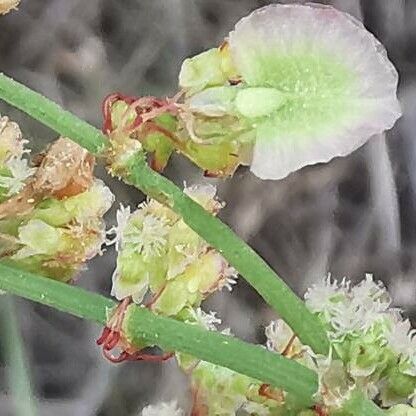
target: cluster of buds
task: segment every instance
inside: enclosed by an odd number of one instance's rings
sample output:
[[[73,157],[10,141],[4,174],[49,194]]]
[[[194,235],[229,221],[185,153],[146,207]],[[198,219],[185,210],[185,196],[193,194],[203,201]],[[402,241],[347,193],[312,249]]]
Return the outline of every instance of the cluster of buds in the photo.
[[[51,145],[46,153],[33,159],[37,167],[29,168],[28,163],[22,156],[24,152],[20,129],[4,117],[0,121],[0,161],[1,165],[0,188],[1,201],[0,206],[0,256],[20,268],[63,281],[69,281],[83,266],[86,261],[101,252],[101,248],[105,240],[105,224],[102,218],[113,202],[113,195],[104,184],[93,176],[94,160],[86,151],[68,139],[60,138]]]
[[[184,94],[181,92],[172,98],[160,99],[153,97],[135,97],[113,94],[107,97],[103,104],[104,125],[103,130],[109,137],[112,144],[111,153],[108,157],[111,161],[111,171],[117,175],[125,163],[136,151],[143,151],[148,155],[150,166],[157,171],[163,171],[174,151],[185,155],[204,171],[206,176],[226,176],[231,175],[243,160],[241,155],[246,154],[242,151],[243,145],[233,140],[228,140],[236,133],[230,134],[226,131],[241,130],[240,125],[233,120],[226,126],[215,122],[206,122],[202,127],[208,137],[223,131],[225,136],[220,140],[197,139],[194,132],[196,127],[192,121],[192,116],[183,100]]]
[[[119,339],[122,320],[118,318],[124,313],[126,306],[131,300],[138,304],[143,304],[157,314],[176,318],[184,321],[190,319],[190,311],[199,307],[202,301],[210,294],[225,287],[230,289],[235,282],[236,273],[219,253],[212,248],[196,233],[188,227],[182,219],[169,208],[150,198],[133,212],[122,206],[117,213],[118,225],[111,230],[116,236],[108,242],[115,244],[118,252],[117,266],[113,276],[112,294],[119,300],[123,301],[117,312],[111,316],[107,330],[99,341],[104,347],[104,351],[110,350],[117,345],[128,351],[125,340]],[[214,215],[219,211],[223,204],[216,199],[216,188],[210,185],[205,185],[185,188],[186,194]],[[119,358],[108,356],[107,357],[118,362]]]

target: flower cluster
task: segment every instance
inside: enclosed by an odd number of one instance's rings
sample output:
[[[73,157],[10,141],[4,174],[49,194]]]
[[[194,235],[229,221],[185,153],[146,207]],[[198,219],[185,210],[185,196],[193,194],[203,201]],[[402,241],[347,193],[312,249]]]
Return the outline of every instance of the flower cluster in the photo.
[[[314,370],[318,375],[319,389],[315,398],[316,404],[312,409],[301,408],[292,397],[283,391],[263,384],[259,381],[213,364],[198,360],[181,353],[176,354],[179,365],[190,377],[193,395],[193,404],[191,414],[209,416],[247,415],[254,416],[278,416],[282,415],[305,416],[329,415],[356,416],[348,407],[348,401],[357,389],[370,399],[379,401],[383,407],[388,408],[387,414],[391,416],[416,416],[416,338],[408,320],[403,319],[399,311],[391,306],[391,300],[384,286],[368,274],[363,281],[354,286],[347,279],[337,282],[329,276],[308,290],[305,296],[307,306],[317,315],[326,329],[331,342],[331,350],[329,356],[316,355],[308,346],[302,344],[285,322],[281,320],[273,321],[265,329],[268,350],[282,355]],[[209,315],[198,308],[181,315],[183,320],[215,331],[221,322],[212,311]]]
[[[105,224],[102,217],[110,207],[113,201],[113,195],[104,184],[93,176],[94,159],[83,149],[68,139],[61,138],[54,142],[43,156],[37,158],[38,167],[30,169],[26,160],[22,158],[24,152],[20,131],[17,125],[3,117],[0,121],[0,193],[1,197],[0,210],[0,254],[2,258],[7,258],[8,262],[26,270],[40,273],[51,278],[68,281],[82,268],[85,261],[101,252],[101,247],[105,240]]]
[[[325,327],[331,340],[333,352],[344,365],[344,372],[352,387],[358,386],[362,390],[372,399],[377,398],[385,408],[398,404],[405,403],[416,394],[416,345],[415,330],[412,330],[409,320],[405,320],[398,309],[392,308],[390,296],[382,284],[374,282],[372,276],[368,274],[365,279],[355,286],[345,279],[339,283],[329,276],[320,283],[315,285],[306,293],[305,298],[307,307],[318,316]]]
[[[154,200],[149,200],[138,207],[137,211],[131,212],[129,208],[121,207],[117,214],[118,225],[112,229],[116,236],[109,243],[115,243],[118,251],[117,266],[113,276],[113,295],[120,300],[130,297],[137,303],[141,303],[147,295],[146,303],[154,312],[169,316],[177,316],[185,309],[198,307],[203,299],[211,293],[224,287],[231,288],[236,276],[234,269],[230,268],[222,256],[210,247],[206,242],[187,226],[183,220],[170,209]],[[208,185],[185,188],[187,194],[214,215],[223,205],[215,198],[215,187]]]

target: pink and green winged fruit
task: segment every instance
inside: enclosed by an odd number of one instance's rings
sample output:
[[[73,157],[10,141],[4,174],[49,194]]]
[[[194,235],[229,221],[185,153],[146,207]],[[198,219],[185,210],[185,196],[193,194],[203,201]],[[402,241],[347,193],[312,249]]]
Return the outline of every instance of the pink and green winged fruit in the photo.
[[[116,235],[114,240],[118,251],[117,266],[113,278],[113,294],[119,301],[130,297],[137,303],[141,303],[146,297],[148,306],[157,313],[169,316],[177,316],[180,311],[187,307],[197,307],[206,296],[215,291],[233,283],[234,270],[230,268],[222,256],[210,247],[171,210],[154,200],[149,200],[132,213],[129,208],[121,208],[118,213],[118,225],[115,229]],[[206,209],[215,214],[223,206],[215,197],[215,188],[209,185],[185,188],[186,193]]]
[[[263,179],[279,179],[304,166],[328,161],[336,156],[345,156],[362,145],[371,137],[391,128],[401,113],[396,94],[398,76],[383,47],[356,19],[331,7],[317,4],[293,5],[273,4],[257,10],[240,21],[220,48],[207,51],[184,61],[178,82],[185,92],[184,102],[179,105],[179,137],[188,138],[187,147],[203,145],[206,150],[192,155],[191,159],[206,170],[204,157],[211,158],[210,149],[232,158],[219,169],[226,174],[232,173],[238,164],[249,163],[254,174]]]
[[[94,159],[83,149],[68,139],[61,138],[52,144],[40,162],[39,166],[25,182],[20,191],[0,204],[0,256],[17,267],[63,281],[68,281],[83,267],[85,262],[101,252],[101,247],[105,241],[105,224],[102,217],[110,207],[113,201],[113,195],[104,184],[93,176]]]

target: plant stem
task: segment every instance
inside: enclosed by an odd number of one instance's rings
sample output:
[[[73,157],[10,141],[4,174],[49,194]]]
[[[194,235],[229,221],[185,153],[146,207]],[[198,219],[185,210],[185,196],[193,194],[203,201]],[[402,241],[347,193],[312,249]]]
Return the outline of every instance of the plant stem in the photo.
[[[98,130],[86,122],[77,117],[71,113],[63,109],[57,104],[38,93],[0,73],[0,97],[5,101],[28,114],[33,118],[38,120],[63,136],[70,138],[89,151],[94,154],[98,154],[102,152],[109,143],[105,136]]]
[[[303,303],[261,257],[244,242],[226,225],[208,213],[200,206],[188,197],[170,181],[156,172],[149,168],[144,158],[138,157],[133,159],[128,167],[125,179],[148,195],[163,203],[167,203],[174,211],[181,215],[186,224],[220,252],[257,291],[265,300],[292,328],[303,343],[310,346],[315,352],[325,354],[329,352],[329,343],[324,330],[315,316],[309,312]],[[0,73],[0,97],[12,105],[20,109],[63,135],[67,136],[94,154],[98,153],[106,147],[107,139],[96,128],[80,120],[43,96],[16,82]]]
[[[0,300],[0,307],[3,329],[1,340],[7,366],[8,384],[12,394],[16,416],[36,416],[35,401],[31,387],[27,360],[21,335],[19,329],[19,324],[16,313],[16,309],[13,300],[10,296],[3,296]]]
[[[219,333],[207,331],[199,327],[186,324],[173,319],[155,315],[147,309],[131,305],[128,310],[124,327],[129,340],[138,342],[145,340],[160,346],[168,351],[179,351],[230,369],[287,391],[297,397],[300,402],[306,406],[313,404],[312,397],[318,387],[316,374],[311,370],[278,354],[274,354],[259,346],[252,345]],[[102,324],[106,323],[108,309],[113,307],[117,304],[111,300],[99,295],[91,293],[82,289],[17,269],[8,266],[2,262],[0,266],[0,289],[55,308],[82,318],[88,319]]]

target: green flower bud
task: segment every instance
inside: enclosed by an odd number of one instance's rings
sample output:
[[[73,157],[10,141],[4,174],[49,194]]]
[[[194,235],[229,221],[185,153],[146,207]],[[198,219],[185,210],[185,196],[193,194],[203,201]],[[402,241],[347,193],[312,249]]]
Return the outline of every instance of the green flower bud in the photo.
[[[399,368],[395,367],[391,367],[382,384],[380,395],[381,400],[384,406],[390,406],[396,404],[403,403],[407,402],[408,398],[413,394],[416,389],[416,377],[401,373]]]
[[[189,58],[184,61],[179,75],[179,84],[181,87],[194,92],[199,91],[207,87],[221,85],[228,81],[229,78],[233,71],[230,68],[231,63],[227,56],[222,53],[220,49],[213,48],[198,55],[192,58]]]

